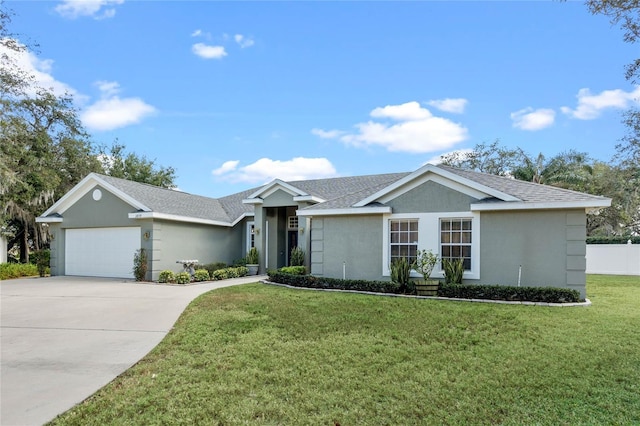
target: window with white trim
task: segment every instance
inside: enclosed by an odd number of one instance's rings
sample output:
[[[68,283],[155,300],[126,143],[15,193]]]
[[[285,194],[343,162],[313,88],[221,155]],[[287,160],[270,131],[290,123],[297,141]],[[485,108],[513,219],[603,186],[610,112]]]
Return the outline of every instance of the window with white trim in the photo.
[[[441,260],[450,259],[448,260],[463,259],[464,270],[469,271],[472,269],[472,218],[440,218],[440,254]]]
[[[389,222],[389,243],[390,265],[395,259],[406,258],[409,263],[413,263],[416,259],[418,244],[418,219],[391,219]]]

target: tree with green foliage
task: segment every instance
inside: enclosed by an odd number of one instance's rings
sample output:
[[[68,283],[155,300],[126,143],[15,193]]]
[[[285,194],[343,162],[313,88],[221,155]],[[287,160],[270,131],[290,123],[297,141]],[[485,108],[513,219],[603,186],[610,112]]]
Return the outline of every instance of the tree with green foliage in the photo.
[[[97,172],[169,188],[174,187],[175,172],[173,168],[156,167],[155,163],[133,153],[125,154],[125,146],[115,143],[107,158],[104,150],[96,149],[80,121],[71,94],[57,95],[51,89],[40,87],[34,77],[20,68],[15,58],[28,49],[8,30],[11,14],[0,4],[0,225],[9,238],[9,249],[18,245],[21,262],[28,262],[29,250],[39,250],[48,247],[46,226],[36,223],[35,219],[55,201],[67,192],[90,172]]]
[[[140,156],[134,153],[126,153],[126,147],[116,140],[109,150],[103,146],[99,148],[99,153],[98,157],[101,163],[103,173],[115,177],[171,189],[176,187],[174,182],[176,177],[174,168],[158,166],[155,164],[155,160],[149,160],[144,156]]]

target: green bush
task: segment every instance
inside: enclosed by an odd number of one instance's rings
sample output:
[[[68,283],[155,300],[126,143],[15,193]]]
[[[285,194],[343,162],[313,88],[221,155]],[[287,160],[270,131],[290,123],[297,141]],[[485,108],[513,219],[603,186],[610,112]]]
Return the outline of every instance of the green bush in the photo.
[[[461,284],[463,279],[464,270],[464,266],[463,259],[459,258],[457,259],[443,259],[442,261],[446,284]]]
[[[557,303],[572,303],[581,302],[580,295],[578,291],[572,289],[549,287],[523,287],[492,285],[460,284],[446,284],[440,286],[438,290],[438,296],[455,298],[518,301]]]
[[[44,277],[49,271],[50,259],[50,250],[47,249],[43,250],[36,251],[30,254],[30,259],[31,263],[35,264],[37,268],[40,277]]]
[[[613,236],[601,237],[594,236],[586,238],[586,244],[627,244],[628,241],[631,240],[632,244],[640,244],[640,236]]]
[[[226,269],[220,269],[213,272],[212,278],[215,280],[223,280],[228,278],[228,268],[224,268]]]
[[[303,266],[305,261],[305,252],[300,248],[296,246],[291,250],[290,257],[290,265],[293,266]]]
[[[38,269],[36,265],[30,263],[26,264],[14,263],[2,263],[0,266],[0,280],[4,280],[8,279],[24,277],[35,276],[39,275]]]
[[[298,275],[304,275],[306,274],[306,270],[305,266],[287,266],[289,267],[285,267],[279,268],[280,272],[289,274]]]
[[[245,260],[246,260],[246,264],[258,264],[259,262],[259,254],[258,250],[254,247],[252,247],[247,253]]]
[[[243,277],[247,275],[248,273],[248,268],[244,266],[239,266],[235,268],[237,272],[237,276],[239,277]]]
[[[411,266],[405,257],[394,259],[391,264],[391,281],[399,286],[401,293],[412,293],[412,287],[410,280]]]
[[[133,269],[134,275],[136,281],[144,281],[146,277],[147,269],[147,255],[145,249],[141,248],[141,249],[136,250],[133,261],[134,265]]]
[[[209,272],[205,269],[196,269],[195,272],[194,277],[194,281],[199,282],[205,281],[209,281],[210,277]]]
[[[175,282],[178,284],[185,284],[190,283],[191,279],[191,275],[187,272],[180,272],[175,275]]]
[[[175,275],[173,271],[169,270],[164,270],[160,272],[158,280],[159,283],[171,283],[175,281]]]
[[[227,263],[221,262],[215,262],[213,263],[205,264],[200,266],[201,269],[206,269],[211,277],[213,276],[213,273],[217,270],[223,269],[228,267]]]
[[[481,299],[556,303],[573,303],[582,301],[578,291],[570,289],[547,287],[519,287],[492,285],[439,285],[438,296],[443,297],[471,299]],[[406,294],[397,283],[385,281],[345,280],[307,275],[296,275],[284,273],[280,270],[269,270],[268,273],[270,281],[295,287],[308,288],[349,290],[396,294]]]
[[[269,280],[278,283],[285,284],[296,287],[311,288],[349,290],[382,293],[403,294],[403,292],[398,284],[388,281],[347,280],[310,276],[312,275],[296,275],[270,270],[268,272]]]

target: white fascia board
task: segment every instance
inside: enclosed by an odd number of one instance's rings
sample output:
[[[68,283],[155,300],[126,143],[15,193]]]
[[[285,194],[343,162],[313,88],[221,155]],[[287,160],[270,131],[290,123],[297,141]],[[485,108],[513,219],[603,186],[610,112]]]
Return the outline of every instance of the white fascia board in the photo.
[[[357,208],[378,200],[385,196],[399,189],[423,175],[427,173],[432,173],[448,180],[469,188],[475,192],[481,193],[495,197],[504,201],[521,201],[521,200],[508,194],[502,192],[478,183],[442,169],[430,164],[428,164],[388,186],[355,204]],[[399,195],[406,191],[400,191],[395,196]],[[443,181],[445,186],[447,181]]]
[[[536,203],[530,202],[506,202],[484,203],[476,203],[470,205],[471,211],[497,211],[520,210],[538,210],[561,209],[578,209],[601,208],[608,207],[612,204],[610,199],[603,199],[603,200],[563,202],[540,202]]]
[[[244,204],[251,204],[256,205],[263,204],[264,200],[260,198],[246,198],[248,199],[243,199],[242,202]]]
[[[43,217],[41,216],[36,218],[36,222],[39,223],[61,223],[63,222],[63,218],[61,217]]]
[[[45,217],[53,213],[62,214],[82,197],[97,185],[101,186],[125,202],[138,210],[147,211],[152,210],[120,190],[109,184],[94,173],[90,173],[41,215],[40,217]]]
[[[250,213],[246,212],[239,217],[231,223],[231,226],[234,226],[241,221],[246,218],[252,217],[251,218],[255,217],[254,213]]]
[[[231,227],[234,225],[229,222],[210,220],[206,219],[189,217],[155,212],[135,212],[127,214],[130,219],[157,219],[181,222],[195,223],[211,225],[218,226]]]
[[[386,206],[384,207],[368,207],[352,208],[330,209],[312,209],[296,210],[296,216],[324,216],[347,215],[381,214],[388,214],[392,213],[391,207]]]
[[[293,201],[298,202],[308,202],[321,203],[327,201],[319,197],[311,195],[301,195],[299,196],[295,196],[293,197]]]

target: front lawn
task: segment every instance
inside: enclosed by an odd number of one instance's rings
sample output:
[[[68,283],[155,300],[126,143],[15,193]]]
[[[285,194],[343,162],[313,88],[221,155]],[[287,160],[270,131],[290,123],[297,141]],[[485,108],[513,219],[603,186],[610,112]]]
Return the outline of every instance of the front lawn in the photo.
[[[54,424],[202,424],[213,425],[258,424],[304,425],[513,424],[639,424],[640,416],[640,277],[588,276],[587,293],[594,305],[590,307],[557,308],[443,301],[307,291],[255,284],[216,290],[197,298],[180,318],[172,332],[142,361],[83,403],[54,420]]]

